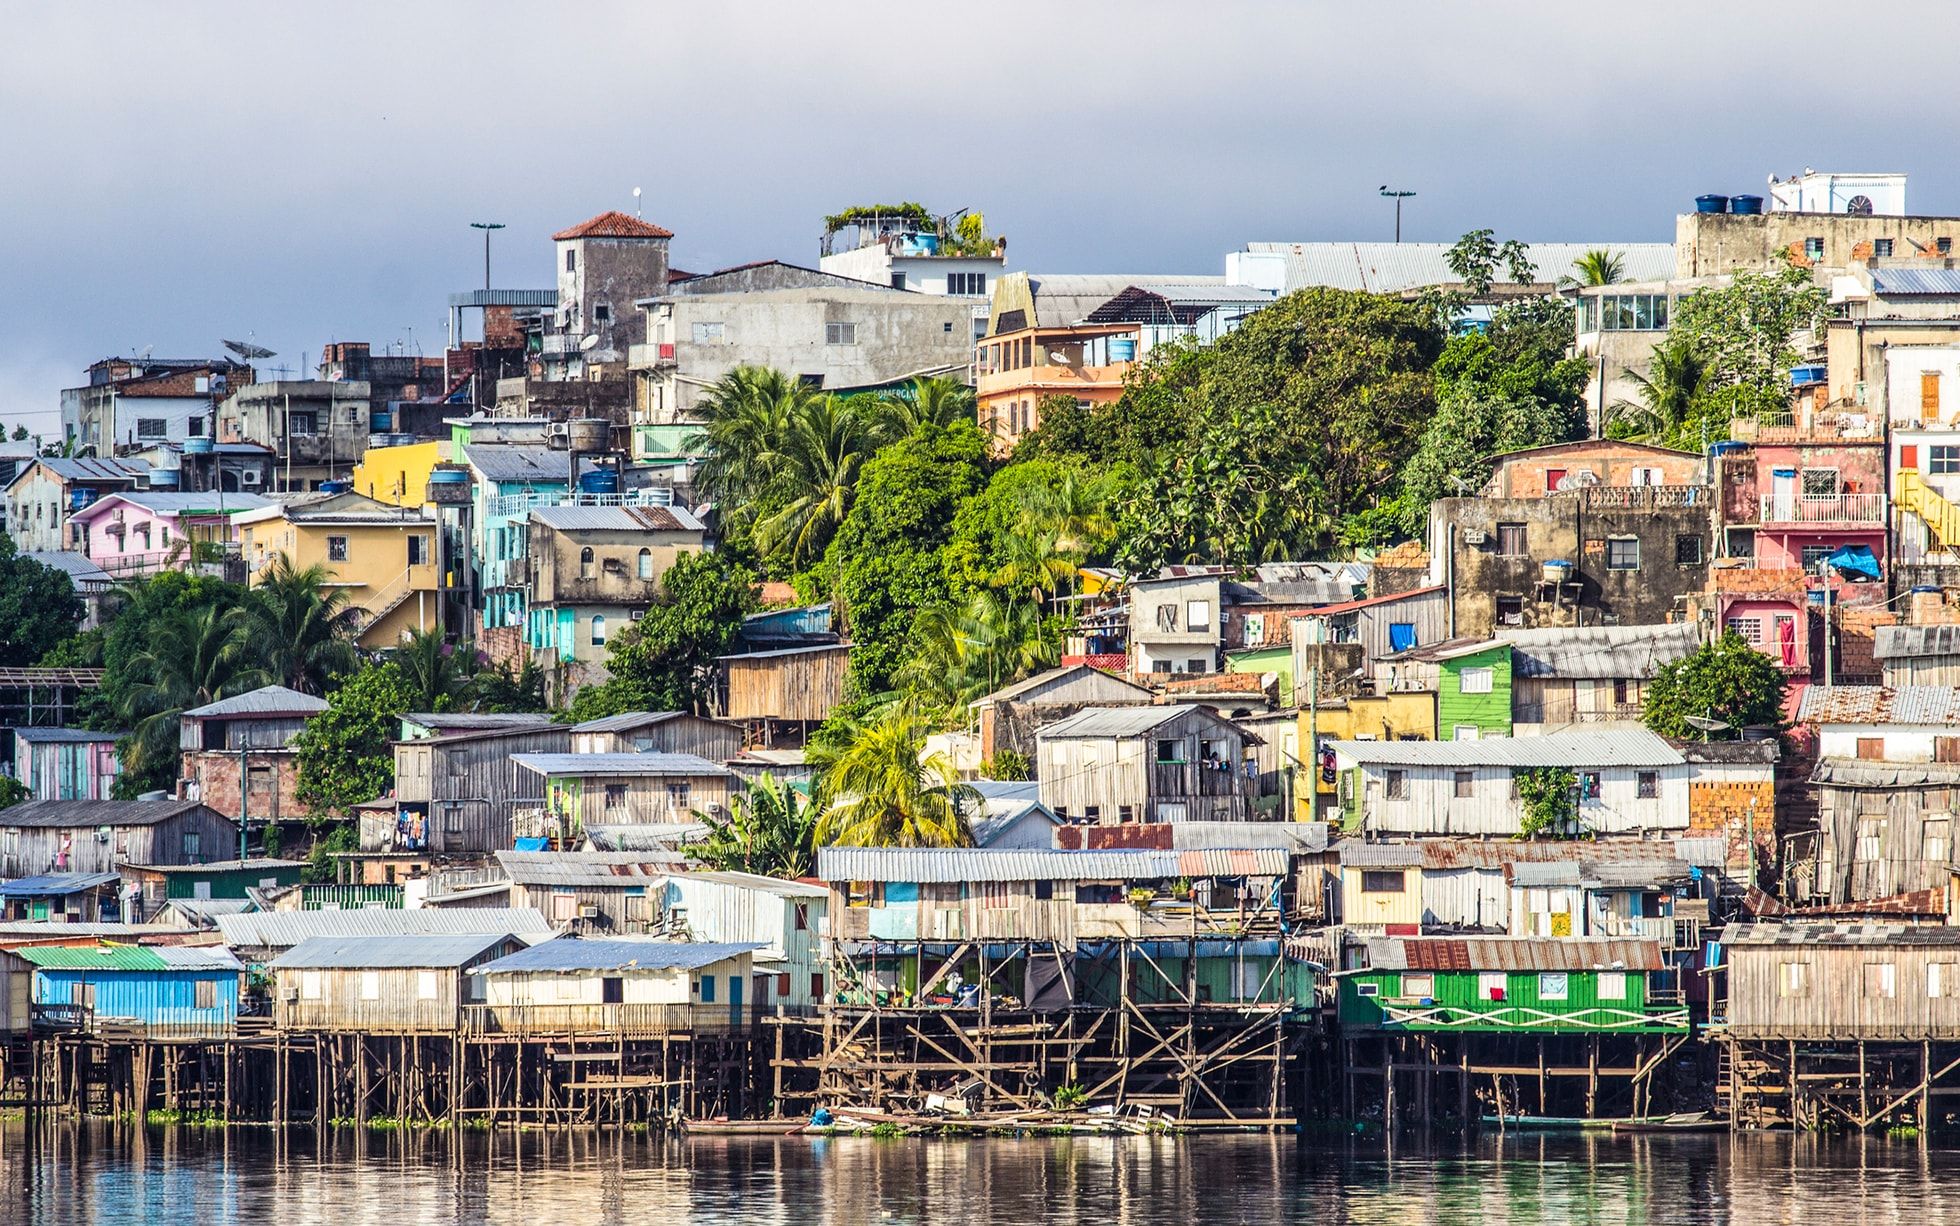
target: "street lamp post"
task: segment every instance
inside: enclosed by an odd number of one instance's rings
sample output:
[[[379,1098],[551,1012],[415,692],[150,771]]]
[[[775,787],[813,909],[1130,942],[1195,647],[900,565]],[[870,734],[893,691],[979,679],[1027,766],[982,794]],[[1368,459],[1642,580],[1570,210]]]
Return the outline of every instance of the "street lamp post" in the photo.
[[[491,232],[505,228],[504,223],[471,222],[470,227],[484,231],[484,267],[485,279],[484,287],[487,292],[491,287],[490,260],[490,244]]]
[[[1399,244],[1401,240],[1401,229],[1402,203],[1404,199],[1415,196],[1417,192],[1406,190],[1392,190],[1386,185],[1382,185],[1379,189],[1379,194],[1384,197],[1393,199],[1395,203],[1395,242]]]

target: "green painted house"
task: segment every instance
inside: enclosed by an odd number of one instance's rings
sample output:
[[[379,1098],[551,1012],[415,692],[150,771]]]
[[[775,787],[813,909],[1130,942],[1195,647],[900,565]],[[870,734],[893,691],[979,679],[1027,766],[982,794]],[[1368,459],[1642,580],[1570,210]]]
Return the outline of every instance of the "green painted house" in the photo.
[[[1451,740],[1476,736],[1507,736],[1512,734],[1512,663],[1509,643],[1484,641],[1441,645],[1434,651],[1437,667],[1438,739]]]
[[[1295,704],[1292,649],[1290,645],[1250,648],[1228,652],[1226,656],[1226,672],[1257,675],[1272,673],[1277,675],[1280,702],[1289,705]]]
[[[1369,966],[1338,972],[1338,1015],[1342,1025],[1356,1030],[1491,1033],[1674,1033],[1688,1030],[1688,1012],[1657,942],[1614,938],[1372,938],[1368,943]]]

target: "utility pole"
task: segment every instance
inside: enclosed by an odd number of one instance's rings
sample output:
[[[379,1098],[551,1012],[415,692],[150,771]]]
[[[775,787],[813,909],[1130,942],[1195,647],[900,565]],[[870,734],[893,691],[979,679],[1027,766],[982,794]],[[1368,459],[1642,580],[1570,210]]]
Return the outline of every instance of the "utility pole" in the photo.
[[[1398,245],[1401,240],[1402,203],[1405,199],[1413,197],[1418,193],[1410,190],[1392,190],[1386,185],[1382,185],[1379,189],[1379,193],[1382,197],[1393,199],[1395,203],[1395,241]]]
[[[506,227],[503,223],[471,222],[470,227],[484,231],[484,287],[487,292],[491,287],[490,258],[490,241],[492,232]]]

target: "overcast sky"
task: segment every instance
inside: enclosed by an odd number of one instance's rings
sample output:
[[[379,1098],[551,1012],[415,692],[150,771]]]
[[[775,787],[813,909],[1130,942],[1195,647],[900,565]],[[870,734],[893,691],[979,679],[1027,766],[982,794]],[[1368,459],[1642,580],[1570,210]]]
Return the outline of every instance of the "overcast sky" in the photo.
[[[494,256],[498,285],[551,286],[550,232],[644,194],[644,215],[674,230],[673,263],[694,271],[771,256],[813,263],[821,215],[849,204],[916,198],[939,211],[972,206],[1009,239],[1010,266],[1057,272],[1222,272],[1223,254],[1247,241],[1387,239],[1393,222],[1380,183],[1411,189],[1404,238],[1443,241],[1480,226],[1523,240],[1669,241],[1673,218],[1698,192],[1760,191],[1769,171],[1907,170],[1914,213],[1960,213],[1947,121],[1956,114],[1949,6],[1905,4],[1507,3],[1015,3],[879,6],[808,3],[585,3],[88,4],[0,1],[0,422],[55,430],[58,388],[79,383],[84,365],[108,354],[215,355],[220,337],[254,337],[296,368],[336,338],[442,350],[446,292],[480,284],[481,243],[469,220],[503,221]]]

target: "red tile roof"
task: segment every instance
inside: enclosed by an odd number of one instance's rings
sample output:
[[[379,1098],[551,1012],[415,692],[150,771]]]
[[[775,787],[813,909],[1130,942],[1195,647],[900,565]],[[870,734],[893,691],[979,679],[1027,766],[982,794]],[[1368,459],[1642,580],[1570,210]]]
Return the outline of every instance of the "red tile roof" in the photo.
[[[615,210],[605,212],[571,228],[558,232],[552,236],[554,241],[587,238],[671,238],[674,234],[665,228]]]

